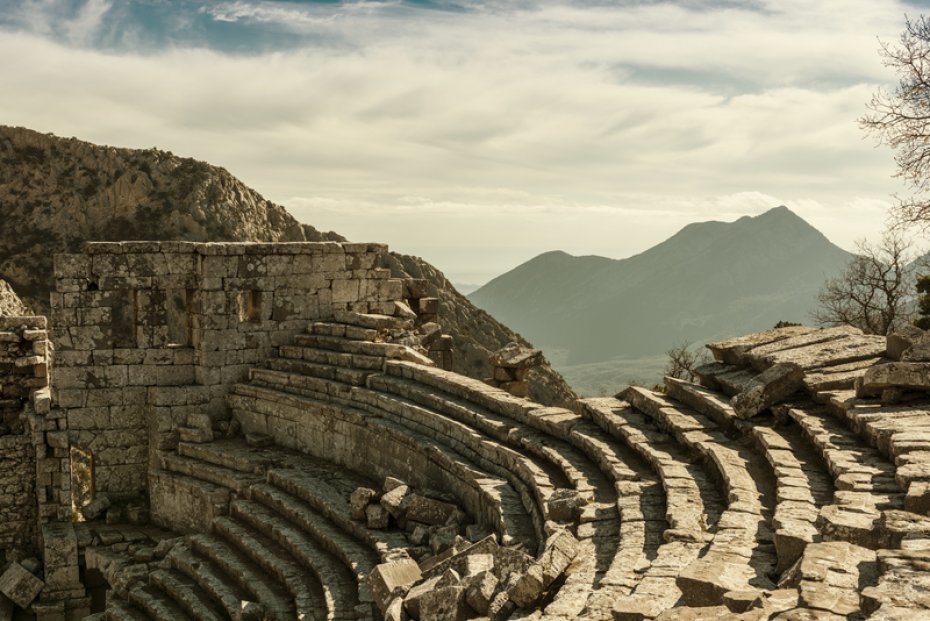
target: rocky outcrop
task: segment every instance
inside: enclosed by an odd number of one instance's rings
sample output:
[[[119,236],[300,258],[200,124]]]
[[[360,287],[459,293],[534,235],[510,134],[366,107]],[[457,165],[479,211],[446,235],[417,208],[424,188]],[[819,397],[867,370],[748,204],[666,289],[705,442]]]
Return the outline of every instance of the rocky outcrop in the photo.
[[[298,222],[282,207],[267,200],[221,168],[156,149],[137,150],[98,146],[72,138],[65,139],[27,129],[0,126],[0,212],[17,226],[4,228],[0,236],[0,276],[8,280],[29,304],[41,312],[47,311],[52,279],[52,257],[55,253],[77,251],[85,241],[136,240],[236,241],[314,241],[342,239],[332,233],[322,233]]]

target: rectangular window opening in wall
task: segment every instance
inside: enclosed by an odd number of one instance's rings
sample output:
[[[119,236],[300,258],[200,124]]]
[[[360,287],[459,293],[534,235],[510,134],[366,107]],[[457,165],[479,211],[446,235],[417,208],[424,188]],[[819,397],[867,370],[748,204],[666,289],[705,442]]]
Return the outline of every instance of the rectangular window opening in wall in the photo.
[[[175,289],[166,291],[166,315],[169,347],[185,347],[191,345],[192,337],[192,329],[191,310],[193,291],[188,289]]]
[[[85,519],[81,510],[94,499],[94,474],[93,455],[89,449],[84,449],[73,444],[70,448],[72,517],[75,522],[83,522]]]
[[[238,297],[239,315],[240,322],[257,322],[261,321],[262,315],[262,291],[254,290],[240,292]]]

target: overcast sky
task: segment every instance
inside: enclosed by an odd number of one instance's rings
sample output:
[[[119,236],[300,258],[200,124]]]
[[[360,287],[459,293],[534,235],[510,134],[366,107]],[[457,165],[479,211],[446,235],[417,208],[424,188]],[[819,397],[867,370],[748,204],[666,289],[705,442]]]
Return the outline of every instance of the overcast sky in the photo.
[[[393,0],[386,1],[0,0],[0,122],[123,147],[158,147],[224,167],[301,220],[359,241],[387,241],[393,249],[426,257],[459,283],[480,283],[546,250],[622,258],[648,248],[694,220],[731,220],[785,203],[844,248],[881,230],[896,182],[891,152],[865,136],[856,124],[874,90],[895,80],[878,55],[879,40],[895,41],[905,18],[927,9],[895,0],[616,1],[604,2]]]

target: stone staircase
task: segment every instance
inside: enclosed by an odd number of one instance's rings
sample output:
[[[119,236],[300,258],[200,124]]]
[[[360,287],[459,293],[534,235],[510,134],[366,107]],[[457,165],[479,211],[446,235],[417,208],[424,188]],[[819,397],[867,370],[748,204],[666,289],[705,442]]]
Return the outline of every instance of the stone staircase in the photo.
[[[665,394],[632,387],[616,397],[580,400],[575,411],[543,406],[430,365],[420,354],[384,337],[399,326],[394,318],[344,313],[336,321],[318,322],[258,368],[228,396],[229,407],[245,436],[182,444],[162,457],[154,479],[202,509],[197,533],[181,538],[114,595],[104,615],[106,619],[400,619],[419,612],[408,584],[389,603],[374,592],[370,577],[374,569],[415,558],[431,588],[451,588],[465,576],[440,572],[463,547],[456,543],[444,553],[412,543],[413,523],[383,530],[352,518],[352,492],[393,477],[452,501],[465,512],[474,541],[491,532],[503,546],[548,559],[553,535],[568,530],[577,540],[577,554],[531,605],[498,608],[492,618],[556,620],[729,619],[930,619],[930,604],[922,594],[930,584],[929,445],[921,430],[930,427],[930,413],[917,403],[886,405],[851,393],[856,378],[884,360],[884,342],[844,329],[787,328],[710,345],[718,361],[700,370],[701,384],[668,379]],[[804,370],[801,389],[747,417],[735,403],[745,395],[768,398],[759,376],[789,362]],[[457,605],[448,619],[480,618],[484,612]],[[496,593],[513,594],[514,584],[502,584]]]

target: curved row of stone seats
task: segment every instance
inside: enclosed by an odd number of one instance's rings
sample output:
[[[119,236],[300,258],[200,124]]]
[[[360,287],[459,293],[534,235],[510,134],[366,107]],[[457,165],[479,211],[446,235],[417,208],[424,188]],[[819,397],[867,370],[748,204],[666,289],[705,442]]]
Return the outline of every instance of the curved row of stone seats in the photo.
[[[263,533],[277,545],[251,545],[254,561],[272,565],[264,568],[285,584],[295,600],[298,611],[326,610],[326,619],[354,619],[361,599],[366,599],[370,609],[370,596],[365,582],[359,579],[358,573],[353,574],[347,567],[350,562],[358,571],[363,569],[371,562],[367,559],[352,563],[319,544],[317,540],[294,522],[280,517],[280,513],[247,501],[237,501],[232,504],[231,514],[240,524],[247,524],[257,531]],[[234,525],[223,519],[217,522],[221,530],[229,531]],[[267,551],[274,549],[286,549],[287,553],[270,556]],[[315,581],[307,580],[301,568],[312,573]],[[317,583],[321,586],[319,594],[309,586]]]
[[[864,444],[855,432],[831,416],[825,407],[810,404],[806,406],[778,406],[779,412],[795,421],[811,444],[817,447],[833,478],[836,490],[832,504],[821,507],[818,524],[824,536],[829,539],[837,539],[876,549],[884,546],[881,519],[883,510],[903,508],[904,497],[894,478],[894,466],[874,449]]]
[[[149,578],[152,585],[156,586],[168,595],[192,618],[204,621],[223,621],[224,618],[206,593],[188,577],[169,567],[165,569],[160,569],[151,573]]]
[[[362,403],[378,415],[392,414],[434,437],[439,434],[456,442],[453,446],[461,451],[463,442],[469,442],[485,455],[478,455],[484,458],[492,445],[486,436],[525,451],[528,455],[513,451],[502,465],[508,471],[520,474],[520,462],[526,463],[530,455],[538,458],[536,471],[529,480],[531,487],[549,489],[549,494],[536,494],[542,519],[537,520],[537,531],[541,538],[544,518],[548,518],[548,496],[555,487],[550,481],[544,487],[539,484],[540,474],[561,474],[560,481],[574,481],[576,490],[593,500],[583,510],[581,521],[595,525],[588,528],[591,537],[585,537],[592,553],[581,555],[589,560],[577,567],[563,589],[564,593],[576,592],[570,597],[557,598],[549,607],[570,615],[584,609],[585,597],[610,567],[618,546],[620,527],[616,505],[615,479],[622,480],[630,476],[625,473],[617,475],[616,468],[607,470],[608,478],[599,469],[597,463],[616,463],[618,457],[601,455],[605,446],[587,443],[582,451],[575,450],[571,444],[555,440],[543,433],[520,428],[519,424],[473,402],[445,393],[438,399],[435,386],[425,391],[422,385],[397,376],[372,374],[367,384],[372,391],[342,388],[339,393],[355,405]],[[304,390],[318,380],[337,381],[334,374],[309,380],[295,380]],[[319,383],[313,387],[317,393],[332,395],[336,391]],[[269,380],[269,374],[256,373],[253,378]],[[595,451],[597,461],[592,461],[584,451]],[[336,348],[336,341],[328,340],[326,346]],[[472,458],[484,467],[489,466],[471,454]],[[299,371],[314,373],[316,369],[307,367]],[[355,351],[357,345],[351,344],[348,349]],[[518,488],[521,483],[510,480]],[[496,447],[498,453],[507,451]],[[513,455],[521,461],[514,462]]]
[[[729,439],[713,421],[697,412],[650,391],[632,387],[620,395],[638,409],[653,417],[660,426],[675,436],[677,440],[700,456],[722,484],[729,504],[718,521],[716,531],[707,551],[680,574],[678,582],[687,603],[697,606],[719,605],[725,592],[772,588],[776,564],[771,520],[775,503],[774,477],[770,466],[743,443]]]
[[[724,500],[705,473],[691,463],[692,457],[666,434],[660,431],[649,418],[632,408],[628,403],[614,399],[586,399],[581,402],[582,412],[606,432],[625,443],[648,463],[661,480],[666,499],[664,504],[665,520],[657,519],[662,515],[653,513],[645,523],[653,534],[661,534],[662,542],[651,555],[646,547],[644,553],[633,566],[638,574],[626,595],[614,602],[614,616],[618,619],[632,619],[653,618],[677,605],[683,594],[676,581],[680,572],[697,558],[712,536],[712,532],[724,506]]]
[[[585,506],[580,516],[579,538],[586,551],[580,555],[585,561],[576,564],[570,577],[544,613],[555,615],[575,615],[588,610],[588,614],[598,614],[604,607],[604,597],[599,598],[600,603],[589,600],[591,592],[614,581],[623,586],[630,581],[628,566],[624,567],[630,548],[622,549],[620,511],[622,494],[615,488],[638,475],[624,463],[633,453],[577,413],[558,408],[544,408],[481,383],[452,373],[399,361],[388,361],[385,366],[386,378],[374,375],[369,380],[369,385],[398,390],[404,386],[409,394],[416,385],[423,398],[438,401],[445,410],[464,407],[469,413],[458,412],[462,416],[475,416],[476,412],[494,416],[496,430],[506,429],[509,437],[517,439],[530,451],[544,442],[570,461],[559,465],[569,477],[573,471],[580,472],[589,483],[593,501]],[[527,427],[535,431],[528,434]]]
[[[379,404],[396,397],[380,394],[402,395],[407,403],[424,404],[434,421],[455,420],[466,429],[472,429],[471,434],[483,447],[494,446],[487,436],[541,459],[548,458],[549,470],[560,468],[560,479],[573,480],[575,490],[585,502],[577,519],[585,526],[577,533],[583,550],[571,574],[556,598],[546,609],[547,614],[577,615],[586,608],[587,597],[596,585],[602,584],[603,577],[614,564],[619,544],[620,526],[615,486],[618,481],[628,480],[636,474],[624,467],[613,448],[597,429],[584,430],[576,426],[571,437],[581,450],[572,444],[547,435],[539,430],[523,427],[515,421],[483,406],[448,393],[433,386],[426,391],[421,384],[395,376],[372,375],[367,385],[378,392],[373,397],[360,390],[352,391],[358,400],[371,398]],[[563,512],[561,520],[577,518]],[[480,384],[481,392],[495,390]],[[544,504],[544,514],[547,519],[552,517]],[[446,374],[442,371],[431,370],[435,374]]]
[[[899,487],[906,493],[905,508],[924,515],[930,514],[930,408],[924,401],[883,404],[880,400],[857,398],[853,391],[823,392],[817,399],[826,404],[828,408],[887,458],[895,464],[894,475]]]
[[[505,542],[522,541],[530,549],[536,549],[535,530],[519,495],[507,481],[476,468],[461,455],[444,446],[435,444],[429,437],[415,433],[393,422],[331,399],[324,401],[253,383],[237,385],[229,398],[231,409],[246,431],[262,433],[272,437],[278,445],[297,450],[357,471],[365,470],[378,477],[395,476],[423,489],[443,489],[455,495],[463,508],[487,530],[498,533]]]
[[[516,446],[536,457],[548,459],[548,468],[543,464],[542,473],[553,473],[553,466],[560,469],[564,479],[583,477],[576,490],[590,493],[594,501],[585,507],[580,518],[590,533],[591,554],[583,557],[594,559],[584,567],[578,567],[563,589],[568,592],[577,587],[575,596],[560,598],[572,605],[561,609],[556,601],[550,607],[571,614],[583,610],[581,591],[590,592],[613,568],[616,575],[621,526],[617,509],[619,495],[613,487],[632,476],[629,470],[616,466],[622,463],[617,450],[610,447],[611,438],[592,425],[583,433],[572,435],[568,429],[576,424],[585,425],[578,416],[566,410],[543,410],[541,416],[528,417],[524,401],[515,399],[500,391],[492,392],[484,385],[477,391],[463,378],[432,369],[399,361],[386,361],[386,375],[371,373],[368,378],[369,391],[355,387],[359,382],[341,382],[334,372],[321,372],[318,365],[301,367],[287,363],[266,365],[267,369],[254,371],[252,383],[273,384],[299,394],[342,399],[354,408],[363,402],[375,414],[384,416],[386,411],[405,420],[394,419],[434,437],[444,429],[442,436],[460,443],[455,447],[462,451],[462,441],[475,443],[486,454],[489,449],[486,434]],[[301,351],[288,351],[320,360],[319,354],[312,351],[322,347],[343,356],[362,354],[373,358],[379,344],[350,343],[337,339],[342,328],[327,324],[321,339],[300,337]],[[432,374],[433,383],[402,377],[409,367]],[[553,420],[560,436],[572,440],[556,446],[547,434],[553,432]],[[284,377],[270,371],[279,369],[308,377]],[[540,431],[529,433],[519,427],[528,420]],[[512,420],[515,402],[519,408],[519,421]],[[452,388],[451,394],[436,385],[437,381]],[[508,470],[520,472],[511,464],[505,464]],[[493,435],[505,428],[507,435]],[[472,454],[472,459],[489,468]],[[498,410],[503,402],[504,417]],[[375,366],[367,360],[370,372]],[[472,433],[476,425],[481,433]],[[534,475],[531,485],[540,479]],[[351,356],[341,361],[351,363]],[[357,335],[370,338],[371,333]],[[400,395],[401,401],[389,395]],[[528,409],[542,410],[535,405]]]
[[[224,440],[208,444],[180,444],[179,449],[184,453],[193,454],[211,467],[208,472],[228,469],[229,464],[247,472],[266,470],[266,476],[252,482],[242,495],[255,501],[239,500],[231,502],[229,515],[269,535],[279,545],[296,552],[322,584],[328,601],[335,610],[351,610],[359,599],[370,601],[366,579],[372,567],[381,560],[390,560],[410,544],[400,532],[369,529],[351,518],[347,497],[357,487],[371,485],[369,481],[300,454],[280,449],[264,449],[245,446],[241,441]],[[277,568],[275,572],[299,600],[309,594],[295,592],[293,573]],[[253,541],[243,548],[258,562],[281,555],[266,553],[257,557],[253,552],[260,549]],[[212,524],[228,535],[233,527],[226,518],[217,517]],[[348,607],[347,585],[351,587],[355,603]],[[165,460],[169,468],[172,460]]]
[[[203,555],[188,542],[175,545],[166,557],[170,567],[194,582],[200,590],[204,591],[227,618],[234,618],[241,614],[244,602],[256,602],[256,595],[241,585],[239,575],[230,575],[211,559]],[[251,570],[247,575],[254,576],[256,572]]]
[[[821,540],[817,523],[820,507],[831,503],[834,490],[832,478],[812,444],[808,443],[797,428],[790,424],[775,424],[771,419],[746,421],[739,419],[727,399],[703,386],[675,378],[665,378],[667,396],[708,416],[720,425],[737,433],[749,433],[769,464],[776,479],[776,502],[773,519],[774,543],[778,561],[777,572],[781,573],[798,560],[806,545]]]

